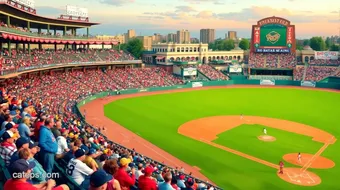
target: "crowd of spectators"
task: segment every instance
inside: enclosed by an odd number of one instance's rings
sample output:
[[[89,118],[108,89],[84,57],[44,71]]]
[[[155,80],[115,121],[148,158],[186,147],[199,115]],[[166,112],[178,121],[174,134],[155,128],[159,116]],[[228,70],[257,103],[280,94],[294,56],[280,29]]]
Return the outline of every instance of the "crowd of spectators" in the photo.
[[[319,66],[340,66],[340,60],[333,60],[327,59],[329,60],[319,59],[317,60],[315,59],[311,60],[309,63],[310,65]]]
[[[213,80],[227,80],[229,79],[228,76],[227,76],[220,71],[217,70],[211,66],[207,64],[203,64],[198,67],[198,70],[210,79]]]
[[[1,84],[0,93],[0,115],[1,133],[0,156],[11,173],[33,173],[35,177],[28,179],[16,176],[6,182],[4,188],[5,190],[18,189],[33,189],[32,186],[42,189],[50,189],[56,186],[52,173],[55,161],[65,169],[66,175],[84,189],[140,189],[144,190],[155,189],[215,189],[204,182],[199,181],[189,175],[184,174],[182,169],[172,169],[143,156],[134,151],[108,141],[100,132],[106,129],[100,126],[92,127],[85,123],[73,110],[75,103],[92,94],[108,90],[120,90],[123,86],[127,88],[132,86],[145,87],[177,84],[181,82],[162,69],[158,68],[140,69],[89,70],[85,72],[78,70],[66,73],[53,72],[49,75],[33,75],[26,77],[10,79]],[[110,76],[116,73],[118,77],[127,76],[124,80],[117,82]],[[58,184],[57,189],[70,189],[64,184]]]
[[[0,59],[0,72],[6,70],[16,69],[24,67],[37,66],[37,65],[62,64],[84,62],[109,61],[134,60],[134,57],[130,54],[123,51],[119,51],[111,49],[100,50],[90,49],[88,50],[80,49],[76,51],[70,50],[67,51],[63,50],[57,50],[45,49],[41,50],[35,49],[31,51],[30,55],[27,50],[19,50],[17,51],[12,48],[10,57],[9,51],[5,49],[1,54]]]
[[[302,65],[304,66],[300,65],[295,67],[293,73],[294,77],[294,81],[295,80],[301,81],[303,79],[303,75],[306,68],[304,65]]]
[[[326,77],[331,76],[335,76],[338,69],[338,67],[319,66],[308,66],[307,68],[305,80],[308,81],[319,81],[325,78]]]
[[[254,53],[250,55],[249,60],[249,66],[252,68],[294,68],[296,65],[296,59],[294,54],[280,54],[270,53],[266,54],[260,53]]]

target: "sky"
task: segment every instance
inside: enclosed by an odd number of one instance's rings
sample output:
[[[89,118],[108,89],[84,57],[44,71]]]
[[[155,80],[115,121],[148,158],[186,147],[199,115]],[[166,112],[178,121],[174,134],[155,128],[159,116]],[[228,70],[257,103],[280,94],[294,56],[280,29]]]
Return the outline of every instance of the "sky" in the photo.
[[[91,22],[97,22],[102,23],[98,26],[91,28],[90,33],[94,35],[113,35],[126,33],[127,29],[135,29],[137,35],[152,35],[156,33],[166,34],[175,32],[181,29],[186,29],[190,31],[191,37],[195,37],[199,38],[199,30],[203,28],[211,28],[216,29],[216,37],[224,38],[226,33],[230,30],[238,32],[238,37],[250,38],[251,34],[251,26],[255,24],[259,20],[263,18],[274,16],[285,18],[289,20],[296,28],[296,36],[298,39],[307,38],[314,36],[324,36],[339,35],[340,23],[339,18],[340,0],[232,0],[59,0],[55,1],[43,0],[35,0],[35,6],[37,14],[54,18],[66,13],[66,5],[76,6],[80,7],[87,8],[89,16]]]

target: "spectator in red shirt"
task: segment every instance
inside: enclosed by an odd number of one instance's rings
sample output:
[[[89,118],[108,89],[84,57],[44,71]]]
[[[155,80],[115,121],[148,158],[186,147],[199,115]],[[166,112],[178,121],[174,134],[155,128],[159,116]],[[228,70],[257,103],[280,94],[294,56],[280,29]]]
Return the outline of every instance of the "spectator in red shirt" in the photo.
[[[149,166],[144,169],[144,175],[140,176],[138,180],[138,186],[140,190],[155,190],[159,189],[157,187],[156,179],[151,176],[154,170],[153,168]]]
[[[34,135],[37,140],[39,139],[39,134],[40,128],[43,124],[44,126],[45,119],[46,121],[46,117],[45,115],[41,115],[37,122],[35,122],[34,127]]]
[[[119,181],[121,189],[124,190],[129,190],[131,185],[132,187],[135,183],[135,168],[132,168],[131,171],[131,176],[129,175],[127,171],[129,166],[128,166],[131,161],[130,159],[126,158],[121,158],[120,161],[120,166],[114,177],[115,179]]]
[[[23,189],[28,190],[38,190],[42,189],[51,190],[69,190],[69,187],[66,185],[62,185],[55,187],[56,183],[55,181],[51,179],[44,183],[33,185],[27,182],[28,177],[30,176],[31,170],[35,167],[35,163],[33,162],[27,162],[27,161],[23,159],[19,159],[12,163],[9,167],[13,178],[7,181],[6,182],[4,186],[4,190]]]

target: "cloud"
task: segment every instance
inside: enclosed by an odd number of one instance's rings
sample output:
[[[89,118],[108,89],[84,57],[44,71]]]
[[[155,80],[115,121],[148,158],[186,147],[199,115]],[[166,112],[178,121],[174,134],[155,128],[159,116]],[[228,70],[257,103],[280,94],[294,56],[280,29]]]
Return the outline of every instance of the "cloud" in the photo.
[[[338,11],[331,11],[330,13],[334,14],[338,14],[340,12]]]
[[[189,3],[191,4],[195,4],[208,3],[212,3],[217,5],[221,5],[225,3],[221,0],[184,0],[184,1]]]
[[[99,3],[111,5],[116,6],[121,6],[125,4],[132,3],[136,2],[134,1],[136,0],[93,0],[98,2],[99,2]]]
[[[175,9],[176,9],[175,12],[196,12],[196,11],[193,7],[187,6],[176,6]]]
[[[206,19],[210,19],[217,18],[217,14],[216,14],[211,11],[203,11],[199,12],[196,16],[198,18]]]

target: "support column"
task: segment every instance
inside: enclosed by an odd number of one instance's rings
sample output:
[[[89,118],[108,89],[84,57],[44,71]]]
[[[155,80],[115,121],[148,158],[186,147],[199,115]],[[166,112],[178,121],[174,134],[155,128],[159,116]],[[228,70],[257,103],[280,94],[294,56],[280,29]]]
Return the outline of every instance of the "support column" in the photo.
[[[54,46],[54,50],[57,51],[57,44],[55,42]]]
[[[25,48],[26,44],[24,42],[23,45],[23,51],[25,54],[26,46]]]
[[[38,34],[41,34],[41,28],[38,28]]]
[[[7,46],[8,44],[8,48],[9,56],[11,56],[11,41],[9,39]]]
[[[111,49],[114,49],[114,45],[112,43],[111,45]]]
[[[28,53],[30,56],[31,52],[30,43],[28,43]]]
[[[89,28],[87,28],[87,39],[89,36]]]
[[[7,26],[10,26],[11,22],[10,24],[10,16],[7,15],[7,24],[6,22]]]
[[[77,34],[76,29],[74,29],[74,34],[72,35],[76,36]]]
[[[15,46],[17,53],[19,49],[19,45],[18,42],[16,42]]]
[[[67,28],[68,27],[64,26],[63,34],[65,37],[67,29]]]
[[[47,34],[51,33],[50,32],[50,26],[51,25],[47,24]]]
[[[102,44],[102,50],[104,50],[104,44]]]
[[[54,36],[58,35],[57,34],[57,30],[55,28],[54,30]]]
[[[90,49],[90,44],[87,44],[87,49]]]
[[[42,50],[42,44],[40,42],[38,46],[39,50]]]
[[[27,21],[27,29],[30,30],[30,21]]]
[[[0,50],[2,53],[3,49],[3,44],[1,40],[0,45]]]

